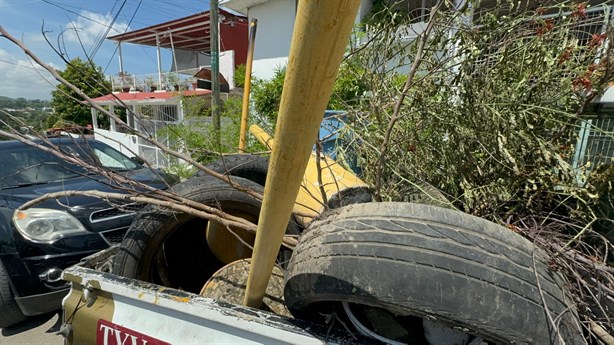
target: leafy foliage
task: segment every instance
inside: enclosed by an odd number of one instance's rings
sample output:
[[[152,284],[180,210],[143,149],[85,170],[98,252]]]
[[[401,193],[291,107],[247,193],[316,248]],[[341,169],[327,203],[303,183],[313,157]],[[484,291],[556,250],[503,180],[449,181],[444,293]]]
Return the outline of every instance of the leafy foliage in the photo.
[[[344,110],[351,106],[357,105],[364,93],[368,91],[368,84],[360,77],[364,75],[362,68],[357,60],[350,59],[343,62],[340,68],[327,108],[333,110]],[[284,67],[276,70],[272,79],[268,80],[255,80],[253,85],[251,98],[253,102],[254,109],[258,118],[265,126],[273,128],[277,118],[286,71]]]
[[[268,80],[257,79],[253,81],[251,99],[258,121],[262,123],[267,127],[274,128],[278,113],[286,70],[285,67],[276,70],[272,78]]]
[[[611,201],[611,184],[595,182],[600,174],[588,174],[600,168],[582,163],[572,165],[579,126],[585,115],[594,111],[591,102],[613,79],[614,71],[612,27],[606,33],[578,36],[578,32],[587,28],[585,21],[595,20],[588,17],[585,5],[571,2],[542,7],[532,4],[520,6],[510,1],[502,0],[498,11],[482,10],[475,13],[473,24],[462,18],[470,8],[455,9],[444,6],[433,18],[433,28],[424,41],[422,53],[418,47],[423,37],[408,29],[422,19],[377,2],[373,12],[361,25],[365,31],[362,42],[350,51],[340,69],[329,104],[329,108],[348,110],[347,122],[354,151],[359,152],[365,179],[373,185],[381,185],[378,193],[384,200],[404,200],[404,195],[418,183],[427,182],[441,189],[462,210],[500,222],[522,221],[528,217],[536,217],[546,222],[574,220],[571,228],[584,229],[585,225],[603,223],[607,213],[593,213]],[[252,99],[255,111],[262,121],[274,126],[286,71],[280,68],[271,80],[255,82]],[[403,90],[411,64],[417,60],[416,72]],[[555,15],[544,19],[544,13]]]
[[[110,93],[111,89],[110,83],[106,80],[101,68],[97,66],[91,61],[85,61],[79,58],[75,58],[68,63],[65,70],[58,72],[61,76],[79,88],[84,93],[91,98],[98,97]],[[81,98],[77,93],[71,90],[66,86],[61,84],[52,93],[52,105],[55,111],[55,116],[49,120],[49,126],[67,122],[79,125],[84,126],[91,122],[91,116],[90,107],[80,102]]]
[[[606,160],[574,160],[580,125],[598,109],[592,103],[614,79],[614,30],[611,21],[605,31],[590,33],[589,28],[597,22],[598,11],[588,14],[584,3],[558,2],[548,8],[543,2],[518,2],[499,0],[496,9],[484,10],[473,0],[473,23],[452,8],[443,7],[431,17],[432,29],[417,35],[407,28],[428,28],[391,8],[365,23],[366,34],[362,44],[349,53],[359,68],[353,72],[370,90],[348,109],[346,129],[357,139],[351,142],[359,156],[364,180],[373,185],[380,200],[407,201],[412,191],[428,183],[440,189],[457,209],[491,220],[527,237],[551,254],[552,269],[565,273],[582,319],[599,324],[611,331],[611,306],[603,301],[612,297],[612,269],[604,263],[614,261],[614,213],[613,162]],[[592,127],[607,142],[614,142],[612,133]],[[609,291],[597,297],[593,291]]]
[[[593,200],[589,185],[578,186],[577,177],[583,170],[574,170],[570,164],[576,140],[578,119],[594,95],[604,88],[611,79],[612,60],[611,49],[601,49],[603,44],[582,45],[574,36],[573,29],[582,18],[571,16],[557,18],[557,27],[550,28],[551,22],[538,17],[535,12],[524,12],[508,18],[484,12],[480,18],[479,30],[459,20],[452,21],[453,15],[444,11],[436,19],[434,29],[427,39],[418,72],[401,100],[399,83],[394,82],[400,69],[407,69],[405,61],[416,60],[418,39],[411,42],[390,39],[399,28],[392,22],[381,22],[370,27],[378,35],[354,57],[364,69],[355,71],[371,89],[371,96],[351,109],[352,129],[361,138],[364,167],[375,167],[379,165],[383,144],[388,150],[381,174],[375,169],[365,169],[365,178],[373,183],[382,178],[382,199],[401,200],[407,180],[421,180],[430,182],[452,196],[458,207],[472,213],[498,220],[534,214],[547,215],[554,211],[570,216],[570,207]],[[382,72],[381,58],[389,52],[397,53],[386,58],[396,64]],[[395,103],[400,101],[400,117],[392,121]],[[452,37],[445,28],[452,24],[457,27]],[[561,202],[572,196],[577,202]],[[598,63],[593,63],[598,54],[602,55]],[[407,26],[412,22],[401,22],[399,26]]]
[[[241,64],[235,68],[235,72],[233,78],[235,87],[239,88],[243,88],[245,85],[245,80],[246,66],[245,64]]]
[[[207,163],[218,158],[221,153],[238,153],[238,146],[242,105],[242,99],[238,97],[230,97],[222,104],[221,117],[221,129],[220,134],[221,146],[217,145],[214,139],[214,127],[211,121],[210,108],[205,106],[206,100],[192,100],[184,103],[190,104],[186,107],[186,118],[183,123],[176,125],[168,125],[156,133],[157,138],[165,138],[172,149],[189,153],[192,158],[202,163]],[[191,176],[193,169],[181,164],[173,164],[169,170],[184,178]],[[245,151],[250,152],[258,152],[265,151],[264,147],[257,142],[250,142]]]
[[[364,69],[356,59],[348,59],[342,63],[339,69],[338,75],[333,86],[332,94],[328,104],[327,108],[333,110],[343,110],[353,106],[357,106],[363,96],[369,89],[369,85],[360,77],[364,75]]]

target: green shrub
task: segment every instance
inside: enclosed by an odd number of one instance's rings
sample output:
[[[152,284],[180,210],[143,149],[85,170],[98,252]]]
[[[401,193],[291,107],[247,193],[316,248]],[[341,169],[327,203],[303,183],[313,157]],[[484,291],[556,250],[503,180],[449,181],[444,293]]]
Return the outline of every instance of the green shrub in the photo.
[[[454,13],[444,10],[435,16],[433,30],[424,41],[423,55],[418,57],[420,38],[408,41],[397,35],[397,31],[413,23],[413,19],[388,16],[369,24],[374,36],[351,57],[358,62],[347,66],[366,84],[369,91],[360,101],[347,108],[349,124],[358,140],[365,179],[373,185],[382,200],[402,200],[407,181],[426,181],[443,190],[461,210],[500,222],[515,222],[534,218],[544,223],[562,221],[580,230],[595,218],[589,209],[609,191],[604,185],[578,184],[578,176],[596,167],[582,166],[576,169],[571,165],[579,122],[584,114],[591,110],[590,102],[612,80],[613,70],[612,46],[605,46],[606,38],[596,34],[582,45],[575,30],[586,17],[573,15],[545,19],[538,17],[541,12],[579,11],[573,4],[564,4],[535,11],[517,11],[512,17],[482,11],[475,26],[454,17]],[[406,91],[398,81],[402,70],[404,75],[415,60],[419,62]]]
[[[244,88],[246,69],[246,65],[244,64],[240,64],[242,65],[236,66],[233,78],[234,83],[235,87],[240,88]]]
[[[274,128],[276,121],[279,108],[286,70],[284,66],[275,70],[273,77],[269,80],[255,79],[251,89],[252,92],[250,98],[253,105],[254,115],[257,122],[261,124],[266,128]]]
[[[171,148],[187,153],[194,159],[203,164],[207,163],[219,158],[220,154],[238,152],[238,147],[241,117],[242,101],[240,97],[230,97],[223,103],[221,114],[221,129],[220,133],[221,145],[217,146],[215,140],[214,129],[210,115],[210,109],[203,110],[198,102],[192,102],[193,110],[197,110],[196,115],[192,114],[186,117],[183,123],[164,127],[157,132],[158,139],[165,139]],[[177,174],[183,178],[187,178],[195,172],[194,168],[176,162],[169,167],[169,171]],[[259,152],[266,151],[263,146],[254,140],[248,142],[247,152]]]

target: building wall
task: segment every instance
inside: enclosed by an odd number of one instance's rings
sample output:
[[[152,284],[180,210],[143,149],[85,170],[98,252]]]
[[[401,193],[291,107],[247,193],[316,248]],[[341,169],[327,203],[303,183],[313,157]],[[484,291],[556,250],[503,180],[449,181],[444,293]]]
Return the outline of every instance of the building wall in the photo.
[[[95,128],[94,133],[94,138],[97,140],[107,144],[112,147],[126,155],[130,157],[134,157],[134,152],[139,153],[139,146],[137,143],[136,136],[120,132],[112,131],[100,128]]]
[[[249,22],[247,19],[233,16],[222,10],[220,14],[219,32],[220,36],[220,51],[225,51],[234,50],[234,60],[235,66],[245,64],[247,56],[249,28]]]
[[[175,53],[178,69],[175,69],[175,61],[173,61],[170,70],[173,71],[177,70],[184,71],[189,70],[190,74],[188,75],[193,75],[197,70],[199,68],[211,68],[211,60],[210,56],[189,51],[181,50],[177,50]],[[229,83],[229,88],[234,90],[234,78],[235,66],[237,66],[236,57],[236,52],[232,50],[228,50],[219,52],[219,71]]]
[[[275,69],[285,67],[287,63],[289,51],[293,30],[295,17],[296,7],[295,1],[287,0],[274,0],[249,8],[248,15],[250,21],[254,18],[258,19],[258,24],[256,36],[256,43],[254,51],[253,73],[256,77],[264,79],[269,79],[273,76]]]
[[[254,76],[263,79],[268,79],[272,78],[276,70],[285,67],[287,63],[295,19],[297,1],[291,0],[273,0],[255,5],[249,8],[247,13],[250,21],[254,18],[258,19],[258,25],[256,37],[256,44],[254,53],[253,70]],[[372,0],[361,0],[360,8],[357,16],[356,23],[371,9]]]

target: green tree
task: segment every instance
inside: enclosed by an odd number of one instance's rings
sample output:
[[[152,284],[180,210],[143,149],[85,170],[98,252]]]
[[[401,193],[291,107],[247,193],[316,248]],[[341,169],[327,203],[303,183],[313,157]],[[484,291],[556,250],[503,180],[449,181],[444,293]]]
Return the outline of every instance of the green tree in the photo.
[[[255,114],[265,125],[274,128],[278,114],[286,71],[285,67],[276,70],[273,76],[270,80],[254,80],[252,87],[252,101],[254,106]]]
[[[65,70],[58,72],[62,77],[77,87],[88,96],[92,98],[101,96],[110,92],[111,88],[110,83],[106,80],[101,68],[97,66],[91,61],[85,61],[79,58],[75,58],[69,62]],[[49,125],[59,122],[63,123],[70,122],[75,124],[84,126],[91,122],[91,116],[90,107],[80,102],[81,97],[75,92],[71,90],[65,85],[60,85],[52,93],[52,105],[55,111],[55,115]]]

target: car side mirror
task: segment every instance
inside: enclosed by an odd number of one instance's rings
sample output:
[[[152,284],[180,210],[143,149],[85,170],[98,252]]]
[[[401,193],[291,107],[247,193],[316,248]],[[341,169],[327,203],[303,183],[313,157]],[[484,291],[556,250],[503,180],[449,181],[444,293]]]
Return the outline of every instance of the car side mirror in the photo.
[[[134,157],[130,157],[131,160],[138,165],[143,166],[141,165],[145,165],[146,162],[142,158],[137,156],[132,156]]]

